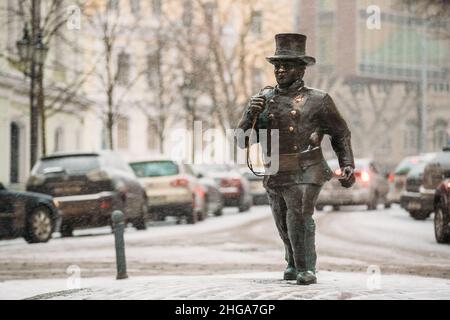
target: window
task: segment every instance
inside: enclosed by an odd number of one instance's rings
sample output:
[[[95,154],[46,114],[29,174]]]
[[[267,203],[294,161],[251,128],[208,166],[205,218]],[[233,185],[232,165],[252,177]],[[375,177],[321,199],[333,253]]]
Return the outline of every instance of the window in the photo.
[[[406,128],[404,138],[404,149],[407,154],[413,154],[417,153],[418,149],[418,126],[416,123],[412,122],[408,122],[406,126]]]
[[[128,149],[128,145],[129,125],[129,121],[127,117],[123,116],[118,116],[117,121],[117,145],[119,149]]]
[[[390,154],[392,151],[392,141],[390,137],[385,137],[385,138],[383,142],[380,147],[380,151],[384,154]]]
[[[159,16],[160,14],[161,16],[162,9],[162,5],[161,0],[152,0],[152,9],[153,15]]]
[[[156,150],[158,146],[158,132],[157,121],[153,119],[149,118],[148,117],[147,126],[147,148],[150,150]]]
[[[20,128],[18,124],[13,121],[10,126],[10,183],[19,183],[19,174],[20,154]]]
[[[214,17],[216,8],[215,4],[212,2],[208,2],[204,4],[204,5],[206,24],[209,26],[213,25],[214,21]]]
[[[130,0],[130,8],[131,12],[135,15],[137,15],[139,14],[141,9],[141,5],[140,0]]]
[[[147,54],[147,59],[146,57],[147,63],[147,69],[146,71],[147,79],[149,87],[151,87],[155,86],[156,82],[156,75],[157,67],[159,62],[159,58],[157,52]]]
[[[129,54],[122,51],[122,52],[119,53],[118,58],[117,80],[120,85],[124,85],[128,83],[129,82],[130,72],[130,56]]]
[[[55,131],[54,136],[54,152],[58,152],[63,151],[64,137],[64,131],[62,127],[58,127]]]
[[[107,2],[108,10],[119,10],[119,0],[108,0]]]
[[[183,5],[183,25],[187,27],[190,27],[192,24],[193,14],[192,9],[193,11],[192,4],[192,0],[184,0]]]
[[[150,162],[145,162],[131,163],[130,165],[132,169],[135,173],[137,177],[154,177],[167,176],[171,176],[179,174],[179,169],[177,164],[171,161],[154,161]]]
[[[262,33],[262,12],[258,10],[257,11],[253,11],[251,15],[251,32],[255,35],[261,35]]]
[[[447,146],[449,140],[448,131],[448,125],[446,121],[442,119],[437,119],[434,125],[433,132],[433,141],[434,149],[436,150],[440,150],[445,146]]]

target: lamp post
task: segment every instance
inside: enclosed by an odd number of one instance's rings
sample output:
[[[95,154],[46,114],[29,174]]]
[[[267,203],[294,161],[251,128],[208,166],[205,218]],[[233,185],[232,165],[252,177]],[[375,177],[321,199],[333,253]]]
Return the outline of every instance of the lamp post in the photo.
[[[18,40],[16,43],[20,60],[20,68],[26,76],[30,78],[30,90],[29,94],[30,102],[30,167],[31,169],[37,160],[38,150],[39,112],[44,112],[43,107],[44,99],[42,89],[42,67],[45,61],[48,50],[47,46],[42,41],[42,34],[39,30],[39,23],[35,22],[40,20],[35,15],[40,12],[35,8],[36,4],[33,0],[33,7],[32,11],[33,15],[32,22],[32,30],[31,37],[26,23],[24,27],[22,39]],[[36,93],[36,84],[38,84],[39,93]]]
[[[184,99],[185,109],[187,113],[191,115],[192,141],[191,149],[191,160],[193,165],[195,162],[195,123],[196,117],[194,103],[194,84],[192,80],[192,75],[186,75],[183,83],[181,87],[182,94]],[[189,118],[188,121],[189,123]]]

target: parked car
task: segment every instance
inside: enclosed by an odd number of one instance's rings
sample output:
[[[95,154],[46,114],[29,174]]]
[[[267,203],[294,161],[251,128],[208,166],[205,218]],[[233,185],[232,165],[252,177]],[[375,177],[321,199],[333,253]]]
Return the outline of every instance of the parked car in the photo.
[[[213,178],[219,186],[219,190],[223,196],[224,202],[224,206],[229,207],[238,207],[241,213],[250,209],[252,205],[252,199],[249,181],[241,174],[236,166],[225,164],[202,164],[195,167],[205,177]]]
[[[25,240],[29,243],[47,242],[51,237],[56,228],[60,215],[58,208],[58,203],[50,196],[44,194],[28,192],[19,192],[6,189],[2,183],[0,183],[0,236],[8,238],[10,237],[23,236]]]
[[[188,223],[193,224],[207,217],[205,201],[205,195],[206,191],[198,181],[195,174],[188,165],[166,158],[157,158],[130,162],[131,167],[145,188],[149,203],[149,208],[152,214],[153,220],[158,221],[163,220],[168,216],[175,216],[178,222],[185,216]]]
[[[409,212],[411,217],[417,220],[423,220],[429,217],[429,216],[433,211],[433,201],[427,201],[421,197],[420,191],[423,181],[424,170],[428,162],[420,162],[410,170],[406,178],[405,189],[402,193],[401,198],[401,202],[400,204],[402,208]]]
[[[401,206],[407,210],[414,219],[423,220],[429,217],[434,210],[434,203],[435,191],[437,187],[443,179],[450,171],[450,148],[446,147],[442,152],[434,154],[432,158],[428,158],[424,163],[411,171],[407,178],[406,190],[402,195],[401,202]]]
[[[432,158],[434,156],[434,152],[415,156],[409,156],[405,158],[398,164],[393,173],[389,174],[389,191],[387,196],[387,200],[389,204],[395,203],[400,205],[400,200],[402,193],[405,189],[406,181],[406,177],[412,168],[422,162]]]
[[[222,195],[219,189],[219,187],[215,180],[209,177],[204,176],[201,171],[200,167],[193,165],[189,165],[189,166],[195,174],[197,178],[200,185],[203,186],[205,194],[205,199],[206,211],[208,214],[212,214],[216,216],[220,216],[223,214],[224,200]]]
[[[74,229],[81,228],[104,226],[111,224],[111,213],[115,210],[123,210],[127,222],[131,222],[138,230],[146,229],[147,209],[147,198],[144,189],[127,163],[123,161],[119,155],[110,151],[100,151],[102,152],[55,154],[41,158],[34,167],[27,183],[27,190],[47,194],[53,196],[60,206],[62,217],[60,232],[63,237],[72,235]]]
[[[334,210],[339,210],[341,205],[367,205],[368,210],[376,210],[378,204],[389,206],[387,199],[388,186],[387,175],[382,172],[379,165],[374,161],[370,159],[355,159],[355,173],[356,181],[352,188],[347,189],[342,187],[338,179],[334,179],[324,184],[323,188],[319,195],[316,205],[316,210],[322,210],[325,205],[332,205]],[[336,176],[340,176],[339,162],[335,159],[328,162],[330,168],[334,171]]]
[[[242,168],[241,171],[242,175],[249,181],[250,185],[250,192],[252,196],[252,203],[255,205],[265,205],[269,204],[269,202],[266,190],[263,186],[263,176],[257,176],[251,172],[248,168]],[[255,168],[256,172],[263,172],[263,169]]]
[[[443,180],[437,188],[435,193],[434,200],[434,213],[435,211],[434,220],[435,238],[438,243],[450,243],[450,176],[447,174],[447,179]]]

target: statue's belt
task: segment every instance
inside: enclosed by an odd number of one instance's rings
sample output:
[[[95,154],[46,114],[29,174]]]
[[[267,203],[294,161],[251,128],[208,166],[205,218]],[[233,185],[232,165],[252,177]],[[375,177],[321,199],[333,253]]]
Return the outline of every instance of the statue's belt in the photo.
[[[323,156],[322,151],[320,147],[316,147],[316,148],[298,153],[282,154],[279,155],[279,165],[278,172],[295,171],[299,170],[306,167],[316,164],[320,162],[324,159]],[[270,162],[264,166],[268,168],[271,166]]]

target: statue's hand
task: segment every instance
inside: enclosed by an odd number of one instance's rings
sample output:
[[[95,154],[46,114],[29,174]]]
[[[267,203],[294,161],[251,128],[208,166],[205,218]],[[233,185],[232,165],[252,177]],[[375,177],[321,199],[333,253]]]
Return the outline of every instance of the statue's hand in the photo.
[[[249,109],[251,110],[249,111],[252,118],[253,119],[258,116],[263,111],[265,103],[265,99],[264,96],[259,95],[251,97],[250,105]]]
[[[341,173],[341,178],[339,178],[339,180],[342,186],[346,188],[350,188],[355,182],[354,168],[350,166],[345,166],[347,167],[341,168],[342,175]]]

